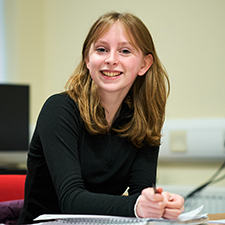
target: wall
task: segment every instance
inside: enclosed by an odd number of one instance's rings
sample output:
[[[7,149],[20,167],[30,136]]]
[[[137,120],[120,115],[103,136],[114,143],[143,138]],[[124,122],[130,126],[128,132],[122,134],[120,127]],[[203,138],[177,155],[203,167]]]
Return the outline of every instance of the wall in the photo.
[[[4,3],[5,20],[6,46],[6,73],[8,83],[30,84],[31,98],[30,102],[31,104],[31,123],[34,124],[38,113],[43,102],[46,97],[45,90],[48,85],[45,81],[45,60],[44,37],[44,17],[42,0],[34,1],[10,1],[5,0]]]
[[[224,58],[225,47],[224,43],[225,37],[224,23],[225,19],[225,0],[172,0],[168,1],[160,0],[156,1],[150,0],[116,0],[112,1],[104,0],[31,0],[4,0],[5,16],[7,62],[6,69],[9,82],[31,84],[31,124],[34,125],[42,104],[49,95],[63,90],[65,83],[74,69],[80,58],[81,46],[91,24],[102,14],[110,10],[127,11],[135,14],[143,20],[152,34],[160,58],[168,71],[171,83],[171,93],[167,108],[167,119],[182,118],[212,118],[225,117],[225,106],[224,102],[225,90],[225,78],[224,73],[225,69]],[[194,184],[202,178],[202,182],[219,167],[220,162],[191,163],[182,164],[161,162],[159,166],[159,183],[166,184],[171,182],[175,184]]]

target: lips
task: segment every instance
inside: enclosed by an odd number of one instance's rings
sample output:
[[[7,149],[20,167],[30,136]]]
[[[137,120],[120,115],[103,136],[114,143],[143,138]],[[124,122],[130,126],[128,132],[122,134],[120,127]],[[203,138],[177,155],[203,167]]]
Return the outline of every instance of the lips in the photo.
[[[122,74],[122,72],[108,71],[101,71],[103,75],[110,77],[114,77],[118,76]]]

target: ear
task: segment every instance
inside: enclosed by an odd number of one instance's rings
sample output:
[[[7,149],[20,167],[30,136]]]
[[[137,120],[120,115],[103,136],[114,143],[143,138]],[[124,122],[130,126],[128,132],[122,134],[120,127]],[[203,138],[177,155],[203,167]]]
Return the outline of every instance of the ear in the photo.
[[[86,58],[85,56],[85,61],[87,69],[89,70],[89,60],[88,55]]]
[[[138,72],[138,75],[141,76],[142,76],[146,73],[153,63],[153,56],[151,54],[147,54],[149,55],[144,56],[141,67],[140,68]]]
[[[90,62],[89,57],[89,51],[91,51],[86,48],[84,54],[84,60],[86,64],[87,69],[89,70],[89,66]]]

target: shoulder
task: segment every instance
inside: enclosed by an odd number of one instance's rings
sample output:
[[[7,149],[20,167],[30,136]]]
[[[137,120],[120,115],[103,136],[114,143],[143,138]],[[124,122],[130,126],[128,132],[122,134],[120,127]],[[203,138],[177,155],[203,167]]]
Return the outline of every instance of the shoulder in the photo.
[[[60,94],[55,94],[49,97],[45,102],[43,106],[43,108],[47,108],[56,109],[65,108],[63,107],[74,109],[72,110],[77,109],[78,111],[78,107],[74,100],[67,94],[65,93],[58,93]]]
[[[45,104],[53,104],[57,105],[61,104],[59,105],[64,104],[72,104],[73,106],[77,106],[77,104],[75,102],[67,93],[64,92],[62,93],[55,94],[51,96],[46,100]]]
[[[69,127],[73,127],[73,129],[79,130],[81,125],[82,125],[82,120],[81,118],[79,109],[77,105],[73,99],[68,95],[64,93],[59,93],[61,94],[55,94],[49,97],[45,102],[39,114],[37,121],[37,126],[40,131],[43,132],[47,130],[51,130],[51,132],[56,132],[60,130],[62,131],[64,129]]]
[[[49,97],[45,102],[41,110],[40,115],[44,115],[48,117],[59,117],[60,115],[63,117],[71,115],[72,116],[80,116],[80,112],[78,107],[74,100],[68,95],[65,93],[58,93],[60,94],[55,94]]]

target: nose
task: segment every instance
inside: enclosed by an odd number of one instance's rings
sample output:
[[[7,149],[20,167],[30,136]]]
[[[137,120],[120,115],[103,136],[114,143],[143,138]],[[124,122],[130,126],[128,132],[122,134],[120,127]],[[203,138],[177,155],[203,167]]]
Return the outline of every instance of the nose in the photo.
[[[116,66],[117,65],[119,61],[118,60],[117,53],[113,51],[110,51],[105,60],[105,63],[110,66]]]

